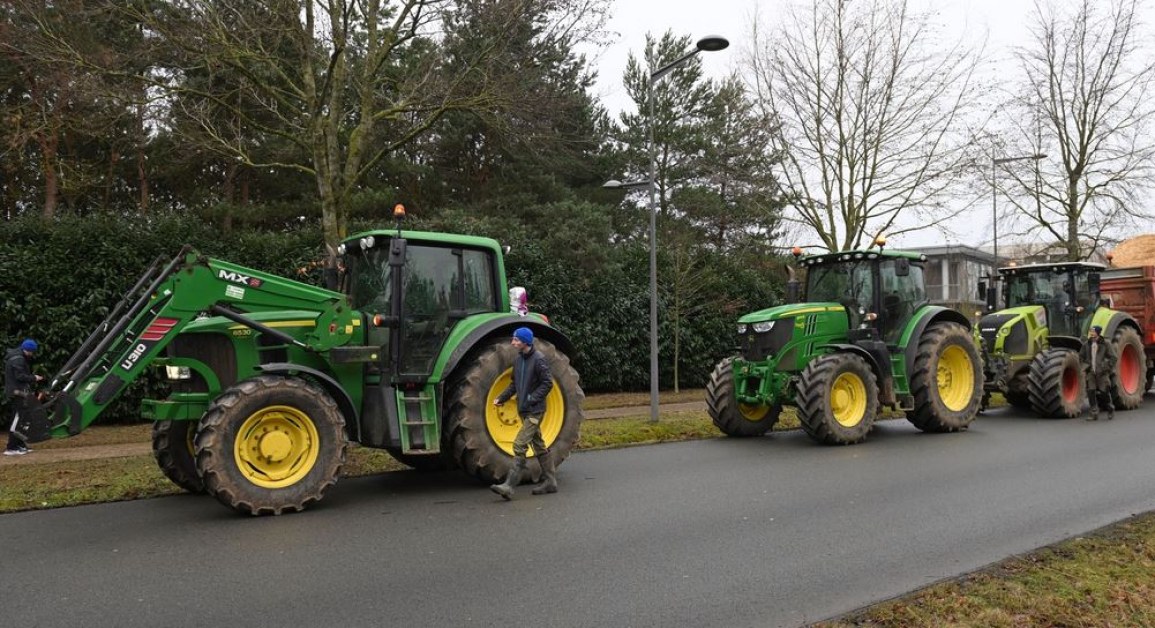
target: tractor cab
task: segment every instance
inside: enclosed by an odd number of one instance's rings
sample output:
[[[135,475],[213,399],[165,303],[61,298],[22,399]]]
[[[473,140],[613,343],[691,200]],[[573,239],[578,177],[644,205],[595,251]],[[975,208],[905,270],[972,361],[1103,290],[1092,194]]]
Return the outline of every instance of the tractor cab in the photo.
[[[1006,309],[1028,306],[1041,306],[1044,312],[1041,324],[1049,328],[1050,336],[1083,337],[1099,304],[1099,274],[1105,267],[1099,264],[1076,262],[1071,263],[1012,266],[999,269],[1000,276],[1005,283],[1004,296]]]
[[[897,344],[900,334],[910,321],[919,307],[927,303],[923,267],[924,255],[899,251],[888,252],[870,250],[833,253],[806,257],[800,261],[807,270],[805,297],[806,302],[837,302],[846,308],[850,330],[860,330],[851,334],[861,335],[863,330],[873,330],[872,335],[890,345]]]
[[[379,233],[359,239],[356,246],[345,246],[343,251],[346,270],[344,285],[354,309],[364,312],[370,318],[366,344],[382,347],[383,362],[379,364],[393,382],[422,382],[430,377],[441,351],[456,323],[470,316],[503,311],[501,297],[505,290],[495,249],[453,241],[442,234],[424,236],[419,232],[403,232],[390,237]]]

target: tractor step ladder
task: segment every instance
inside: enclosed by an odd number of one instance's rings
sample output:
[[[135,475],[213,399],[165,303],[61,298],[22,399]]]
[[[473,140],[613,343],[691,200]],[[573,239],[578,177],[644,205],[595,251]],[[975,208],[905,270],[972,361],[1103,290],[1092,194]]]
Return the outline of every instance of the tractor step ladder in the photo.
[[[430,384],[420,391],[397,390],[398,415],[400,419],[400,436],[402,452],[406,454],[440,454],[440,438],[434,386]]]

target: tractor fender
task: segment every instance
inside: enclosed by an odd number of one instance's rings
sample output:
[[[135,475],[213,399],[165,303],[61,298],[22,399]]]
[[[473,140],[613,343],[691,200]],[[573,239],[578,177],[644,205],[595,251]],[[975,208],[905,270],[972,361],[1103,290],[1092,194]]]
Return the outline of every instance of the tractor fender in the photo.
[[[328,374],[313,368],[291,363],[266,363],[258,366],[260,371],[267,374],[282,375],[293,375],[304,374],[311,378],[331,395],[346,419],[346,432],[353,430],[359,425],[357,412],[351,398],[342,386]]]
[[[902,339],[906,344],[903,349],[904,353],[905,369],[909,370],[916,360],[921,337],[931,324],[939,322],[954,322],[963,325],[969,333],[973,331],[971,321],[960,312],[940,306],[928,306],[921,310],[922,314],[920,318],[913,322]]]
[[[1131,327],[1142,337],[1141,329],[1137,321],[1129,315],[1123,312],[1115,311],[1104,326],[1103,336],[1106,340],[1114,338],[1116,332],[1122,327]]]
[[[1050,336],[1047,340],[1050,347],[1055,348],[1070,349],[1068,350],[1079,351],[1081,348],[1083,343],[1082,339],[1069,336]]]
[[[529,327],[537,338],[543,338],[554,345],[564,354],[572,357],[574,352],[573,344],[565,335],[534,315],[522,316],[511,314],[486,321],[467,333],[457,344],[449,355],[440,371],[443,375],[452,373],[479,343],[494,336],[511,337],[514,330],[519,327]]]
[[[878,382],[880,403],[887,404],[894,403],[894,388],[893,375],[889,363],[880,363],[878,355],[861,346],[853,344],[825,344],[819,348],[827,350],[831,353],[852,353],[863,358],[875,374]],[[877,342],[880,351],[885,355],[886,349],[884,343]]]
[[[889,369],[884,373],[874,356],[863,348],[852,344],[825,344],[814,348],[827,350],[830,353],[853,353],[865,359],[871,368],[880,379],[885,375],[889,375]]]

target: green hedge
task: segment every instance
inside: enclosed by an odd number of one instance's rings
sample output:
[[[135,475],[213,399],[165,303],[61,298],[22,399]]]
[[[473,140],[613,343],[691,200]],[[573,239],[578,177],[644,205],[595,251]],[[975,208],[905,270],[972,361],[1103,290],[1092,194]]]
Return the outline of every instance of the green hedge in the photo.
[[[173,256],[187,242],[208,255],[287,277],[316,282],[316,273],[303,277],[298,270],[321,257],[321,232],[315,222],[303,221],[289,229],[224,233],[196,217],[107,215],[46,221],[27,217],[0,223],[0,339],[3,347],[14,347],[24,336],[36,337],[43,347],[38,359],[44,373],[53,374],[157,256]],[[644,242],[623,241],[610,246],[609,224],[591,206],[542,208],[581,221],[539,234],[512,223],[447,211],[435,221],[413,221],[408,227],[489,235],[513,247],[506,260],[511,285],[526,286],[534,310],[546,313],[573,341],[577,349],[576,364],[588,392],[646,390],[649,384],[649,326],[648,253]],[[776,260],[737,260],[716,253],[707,257],[705,298],[710,304],[689,320],[682,339],[681,386],[703,387],[715,362],[733,349],[733,322],[741,312],[772,303],[780,292],[779,281],[769,269]],[[661,291],[660,310],[661,388],[672,388],[672,328],[666,315],[666,293]],[[133,420],[145,383],[134,388],[101,421]],[[351,227],[354,231],[382,225],[364,221]]]

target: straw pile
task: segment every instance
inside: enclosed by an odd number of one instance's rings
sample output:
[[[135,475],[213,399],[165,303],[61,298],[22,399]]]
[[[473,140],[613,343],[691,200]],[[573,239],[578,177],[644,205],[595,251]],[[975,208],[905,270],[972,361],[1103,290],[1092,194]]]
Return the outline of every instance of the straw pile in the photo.
[[[1155,234],[1145,234],[1122,241],[1112,252],[1113,256],[1111,264],[1116,267],[1124,267],[1148,265],[1155,264]]]

